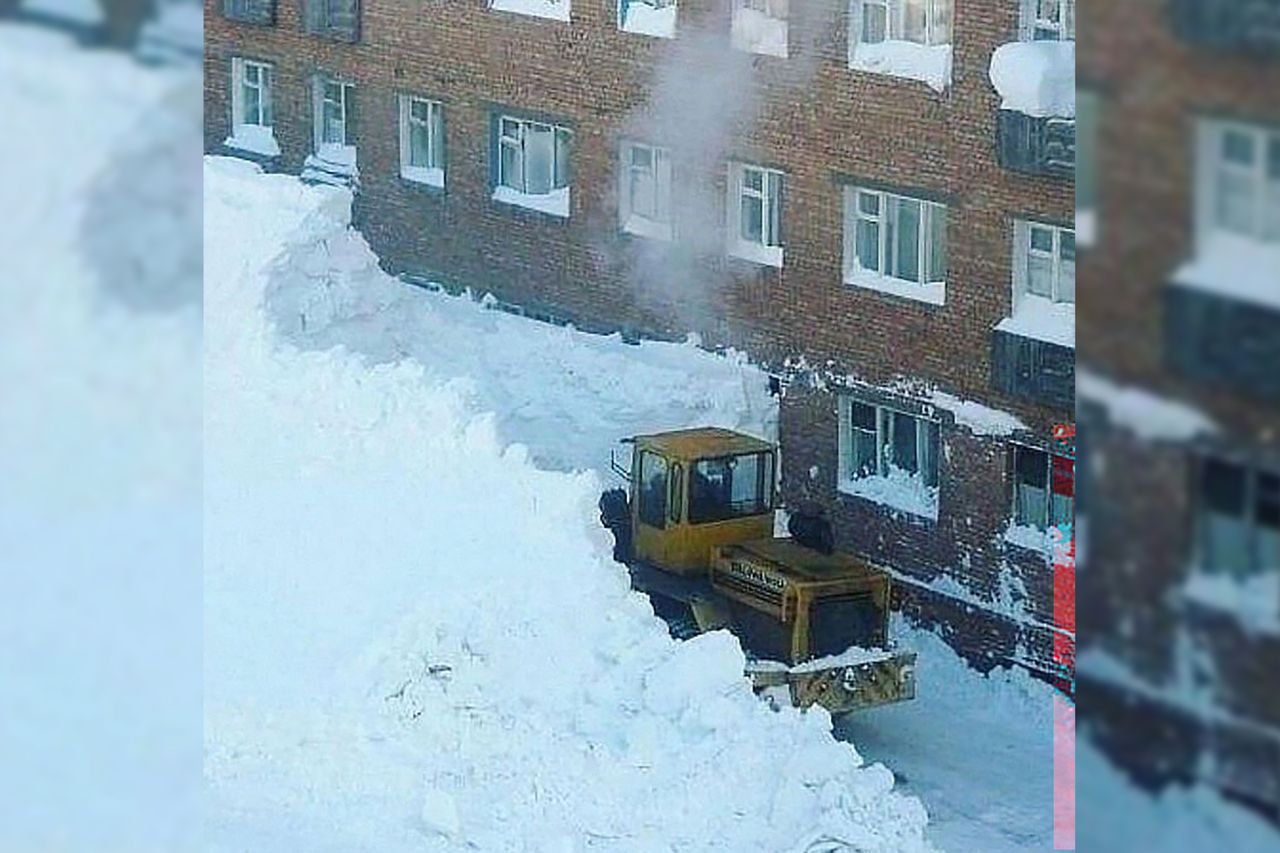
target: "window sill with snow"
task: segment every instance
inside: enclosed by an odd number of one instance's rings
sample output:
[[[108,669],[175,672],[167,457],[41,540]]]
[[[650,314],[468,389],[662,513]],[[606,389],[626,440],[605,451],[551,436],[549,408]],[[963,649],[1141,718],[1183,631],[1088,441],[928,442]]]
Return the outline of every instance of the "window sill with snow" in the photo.
[[[952,72],[952,45],[924,45],[906,41],[889,40],[875,44],[863,43],[855,45],[848,58],[848,69],[923,82],[936,91],[942,92],[951,84]]]
[[[727,253],[732,257],[760,265],[778,268],[782,268],[783,264],[784,251],[781,246],[766,246],[761,244],[739,240],[740,241],[731,242],[727,248]]]
[[[569,22],[571,14],[571,5],[570,0],[490,0],[490,8],[495,11],[507,12],[552,20]]]
[[[1042,296],[1026,295],[1018,298],[1012,315],[998,323],[994,329],[1023,337],[1067,348],[1074,349],[1075,341],[1075,306],[1071,303],[1056,303]]]
[[[941,306],[945,304],[945,282],[919,283],[891,277],[858,267],[846,274],[844,283],[849,286],[875,291],[923,303]]]
[[[637,237],[665,242],[671,242],[673,238],[673,229],[671,224],[655,221],[641,215],[632,215],[622,224],[622,231],[626,234]]]
[[[493,192],[492,199],[500,203],[566,219],[570,216],[570,191],[568,187],[558,189],[546,194],[535,194],[525,193],[506,186],[499,185]]]
[[[1172,284],[1213,295],[1272,309],[1280,309],[1280,284],[1277,280],[1277,272],[1280,268],[1280,243],[1269,243],[1231,234],[1217,233],[1201,241],[1194,259],[1180,267],[1171,278]]]
[[[233,134],[223,142],[226,147],[264,158],[271,158],[279,156],[281,152],[271,128],[258,125],[237,125],[234,129]]]
[[[862,499],[921,519],[936,521],[938,517],[939,498],[938,489],[925,486],[918,476],[896,470],[889,474],[841,480],[837,490],[844,495]]]
[[[1003,541],[1007,544],[1039,554],[1049,561],[1055,561],[1059,541],[1063,535],[1056,526],[1046,530],[1032,525],[1018,524],[1011,519],[1003,535]]]
[[[675,37],[677,20],[677,4],[673,2],[668,6],[657,7],[641,2],[632,2],[625,5],[620,24],[620,30],[630,33],[668,39]]]
[[[1235,618],[1241,626],[1256,633],[1280,636],[1280,570],[1257,572],[1253,577],[1242,578],[1219,572],[1192,570],[1180,590],[1182,601]]]
[[[445,186],[445,173],[443,169],[439,168],[418,167],[412,166],[402,166],[400,174],[402,179],[410,183],[424,186],[429,188],[443,190]]]

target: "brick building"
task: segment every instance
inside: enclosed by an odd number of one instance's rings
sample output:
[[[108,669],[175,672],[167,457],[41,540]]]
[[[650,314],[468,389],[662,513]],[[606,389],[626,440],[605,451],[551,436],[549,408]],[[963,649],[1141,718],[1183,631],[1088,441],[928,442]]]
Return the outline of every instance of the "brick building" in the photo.
[[[1074,3],[1069,0],[206,0],[206,150],[252,157],[275,169],[356,185],[355,220],[388,269],[410,279],[493,293],[502,303],[587,328],[670,338],[697,332],[706,346],[741,348],[777,375],[781,391],[782,490],[786,504],[814,503],[834,520],[838,544],[894,568],[904,606],[946,625],[955,645],[985,664],[1012,660],[1048,673],[1053,634],[1049,529],[1073,517],[1074,449],[1052,444],[1051,427],[1074,419],[1074,103],[1025,105],[992,87],[992,55],[1005,43],[1036,42],[1046,48],[1012,76],[1072,92]]]
[[[1081,257],[1085,298],[1081,339],[1080,418],[1088,476],[1082,477],[1081,658],[1082,723],[1125,763],[1152,782],[1202,779],[1280,814],[1280,617],[1280,132],[1280,3],[1145,2],[1091,4],[1079,67],[1082,112],[1096,115],[1097,163],[1082,137],[1081,196],[1096,217],[1096,235]]]

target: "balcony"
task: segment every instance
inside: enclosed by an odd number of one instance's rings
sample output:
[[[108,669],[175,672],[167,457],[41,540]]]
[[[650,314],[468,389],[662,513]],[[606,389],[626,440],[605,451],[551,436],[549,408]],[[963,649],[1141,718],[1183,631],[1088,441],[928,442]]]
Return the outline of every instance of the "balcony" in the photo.
[[[992,335],[992,386],[1003,393],[1052,406],[1069,409],[1074,407],[1075,371],[1075,352],[1073,348],[1059,343],[1038,339],[997,327]]]
[[[1190,44],[1214,50],[1237,50],[1256,53],[1280,54],[1280,0],[1170,0],[1168,5],[1172,28],[1179,38]]]
[[[1280,401],[1280,306],[1266,306],[1228,294],[1212,292],[1175,281],[1166,288],[1164,298],[1165,359],[1172,369],[1191,379],[1230,387],[1268,401]]]
[[[1001,45],[992,55],[989,75],[993,87],[1001,96],[996,129],[997,160],[1004,168],[1030,174],[1072,178],[1075,170],[1075,59],[1074,42],[1017,42]]]

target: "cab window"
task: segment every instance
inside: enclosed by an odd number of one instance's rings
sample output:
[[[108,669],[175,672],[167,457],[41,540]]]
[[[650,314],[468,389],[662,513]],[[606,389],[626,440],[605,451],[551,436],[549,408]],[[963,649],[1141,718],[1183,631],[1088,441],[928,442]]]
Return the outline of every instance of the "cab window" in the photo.
[[[649,451],[644,451],[641,455],[638,488],[638,517],[640,522],[654,528],[664,528],[666,519],[668,487],[668,463],[664,457]]]
[[[761,514],[771,510],[773,487],[773,453],[762,452],[697,461],[693,466],[689,486],[689,522],[705,523]]]

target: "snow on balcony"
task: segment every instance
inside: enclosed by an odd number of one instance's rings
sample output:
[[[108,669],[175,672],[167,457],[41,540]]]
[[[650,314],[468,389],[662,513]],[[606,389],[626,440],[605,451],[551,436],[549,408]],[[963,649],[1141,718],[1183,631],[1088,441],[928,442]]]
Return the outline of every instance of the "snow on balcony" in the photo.
[[[784,58],[788,57],[788,21],[783,18],[776,18],[754,9],[742,7],[734,9],[731,31],[731,40],[734,47],[741,50]]]
[[[273,132],[272,128],[259,125],[253,125],[242,124],[234,127],[233,132],[224,142],[227,147],[264,157],[272,157],[279,156],[280,149]]]
[[[537,194],[525,193],[506,186],[499,186],[493,191],[492,199],[498,202],[528,209],[563,218],[568,218],[570,214],[570,191],[568,187],[557,189],[545,194]]]
[[[1075,117],[1075,46],[1073,41],[1009,42],[998,47],[992,56],[989,72],[992,85],[1002,97],[1001,108],[1037,117]]]
[[[673,0],[620,0],[622,7],[620,29],[627,32],[663,38],[674,38],[676,30],[677,16],[677,3]]]
[[[1207,293],[1274,309],[1280,309],[1280,243],[1270,243],[1226,233],[1216,233],[1201,241],[1194,258],[1175,271],[1171,279],[1174,284]]]
[[[926,45],[900,40],[888,40],[878,43],[857,43],[850,46],[848,67],[852,70],[885,75],[924,82],[936,91],[942,92],[951,84],[952,54],[952,45]]]
[[[570,0],[491,0],[490,8],[497,11],[502,11],[567,22],[570,20],[571,6]]]
[[[1075,339],[1075,303],[1056,303],[1042,296],[1024,295],[1017,299],[1011,316],[998,323],[995,329],[1040,341],[1074,349]]]

